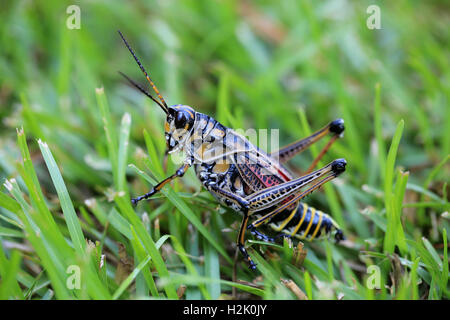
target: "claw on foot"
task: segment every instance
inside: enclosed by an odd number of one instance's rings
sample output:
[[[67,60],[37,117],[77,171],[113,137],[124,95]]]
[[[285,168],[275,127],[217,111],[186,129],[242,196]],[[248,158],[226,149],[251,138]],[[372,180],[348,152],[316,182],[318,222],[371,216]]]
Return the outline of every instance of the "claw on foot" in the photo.
[[[257,268],[256,267],[256,265],[251,259],[249,262],[249,269],[253,270],[254,272]]]
[[[346,240],[346,238],[341,230],[337,230],[336,235],[335,233],[335,237],[336,243],[338,243],[343,240]]]

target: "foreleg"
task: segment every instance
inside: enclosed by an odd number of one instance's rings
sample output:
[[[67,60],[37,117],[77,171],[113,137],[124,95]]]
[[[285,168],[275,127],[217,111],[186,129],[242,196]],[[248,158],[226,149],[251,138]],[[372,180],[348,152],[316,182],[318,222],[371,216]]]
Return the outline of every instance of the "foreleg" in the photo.
[[[165,185],[169,183],[176,178],[181,177],[182,177],[190,166],[189,164],[185,164],[179,168],[173,175],[167,178],[160,182],[156,185],[147,193],[131,200],[133,204],[134,205],[138,203],[140,201],[144,199],[148,199],[149,198],[161,190]]]

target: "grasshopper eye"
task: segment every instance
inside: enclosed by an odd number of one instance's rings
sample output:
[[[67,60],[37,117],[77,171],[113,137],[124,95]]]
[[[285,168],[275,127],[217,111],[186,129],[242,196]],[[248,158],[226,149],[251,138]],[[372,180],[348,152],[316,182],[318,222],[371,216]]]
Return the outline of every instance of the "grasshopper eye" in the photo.
[[[188,120],[188,119],[184,112],[178,112],[175,118],[175,126],[177,129],[181,129],[185,127]]]

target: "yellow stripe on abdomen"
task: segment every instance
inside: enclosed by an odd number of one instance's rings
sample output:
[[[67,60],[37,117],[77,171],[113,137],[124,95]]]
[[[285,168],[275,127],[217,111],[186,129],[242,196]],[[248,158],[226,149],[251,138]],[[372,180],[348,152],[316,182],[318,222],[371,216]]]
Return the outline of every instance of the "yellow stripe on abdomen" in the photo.
[[[305,218],[307,214],[308,206],[306,204],[302,204],[303,209],[302,216],[300,221],[297,225],[294,230],[291,234],[291,236],[294,236],[298,231],[301,225],[302,225]]]
[[[308,225],[301,238],[304,239],[305,239],[308,234],[309,231],[313,223],[316,211],[316,209],[312,207],[309,209],[311,210],[311,214],[310,221]]]
[[[280,231],[285,228],[285,227],[292,219],[296,213],[299,207],[299,205],[297,205],[297,206],[292,212],[286,219],[282,221],[280,225],[276,227],[275,226],[271,227],[276,231]]]
[[[315,230],[311,236],[309,240],[313,240],[317,234],[321,226],[323,218],[323,213],[320,211],[318,211],[319,216],[319,220],[318,222]]]

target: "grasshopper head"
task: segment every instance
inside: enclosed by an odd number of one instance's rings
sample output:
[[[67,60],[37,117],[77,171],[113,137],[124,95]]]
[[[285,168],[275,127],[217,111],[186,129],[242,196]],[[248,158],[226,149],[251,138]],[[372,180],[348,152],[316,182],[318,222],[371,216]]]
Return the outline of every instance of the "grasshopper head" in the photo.
[[[194,109],[186,105],[173,105],[168,108],[167,118],[164,126],[165,130],[165,137],[169,152],[177,148],[189,136],[190,132],[193,127],[195,119],[195,113]]]

